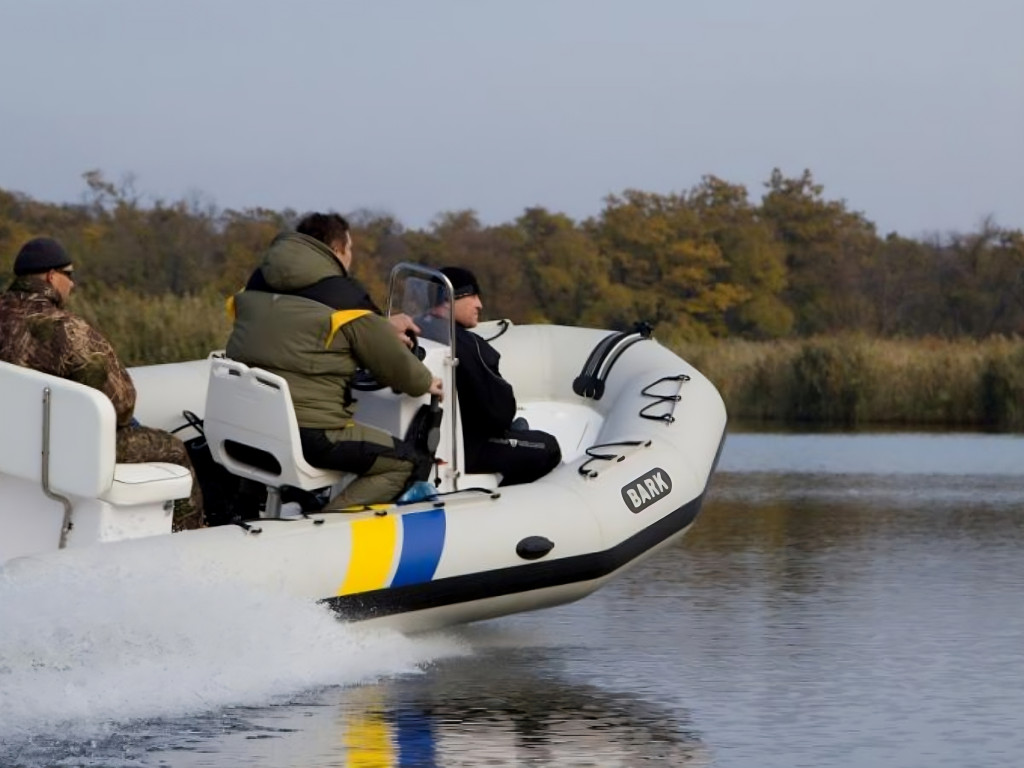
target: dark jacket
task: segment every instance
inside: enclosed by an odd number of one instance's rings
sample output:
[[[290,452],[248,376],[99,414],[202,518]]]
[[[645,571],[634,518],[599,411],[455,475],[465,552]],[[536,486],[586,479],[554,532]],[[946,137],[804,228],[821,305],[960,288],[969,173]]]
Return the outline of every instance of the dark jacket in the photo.
[[[113,402],[118,427],[126,427],[131,423],[136,399],[136,391],[132,380],[107,339],[80,317],[64,309],[59,293],[41,277],[29,275],[16,278],[0,298],[0,360],[81,383],[103,392]]]
[[[513,388],[500,374],[500,354],[485,340],[468,329],[456,324],[456,338],[455,353],[459,361],[456,370],[456,385],[461,414],[463,434],[466,450],[471,452],[490,438],[503,437],[515,417],[517,406]],[[416,320],[423,336],[445,343],[449,333],[449,318],[427,315]]]
[[[328,247],[308,235],[285,233],[274,239],[244,291],[233,297],[234,326],[225,351],[230,358],[277,373],[288,381],[299,427],[319,429],[340,429],[352,421],[356,408],[349,389],[357,368],[367,368],[379,382],[416,397],[428,391],[433,377],[428,369],[402,345],[389,322],[381,315],[360,284],[348,275]]]

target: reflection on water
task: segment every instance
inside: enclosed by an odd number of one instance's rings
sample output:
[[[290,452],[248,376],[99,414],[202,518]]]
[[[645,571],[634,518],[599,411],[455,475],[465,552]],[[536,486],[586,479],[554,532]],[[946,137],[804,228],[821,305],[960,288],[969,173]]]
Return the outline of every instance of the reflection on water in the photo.
[[[271,767],[316,768],[326,765],[372,768],[404,767],[557,765],[630,767],[643,765],[706,766],[706,750],[679,712],[660,707],[628,693],[608,691],[585,682],[568,682],[557,668],[559,650],[491,646],[475,658],[440,661],[420,675],[405,675],[370,685],[317,691],[286,705],[255,710],[235,709],[217,716],[176,723],[187,730],[187,736],[174,735],[169,721],[139,726],[132,737],[111,739],[88,750],[91,760],[132,754],[153,764],[180,767],[241,765]],[[215,751],[208,747],[216,739]]]
[[[628,693],[608,691],[585,682],[569,682],[552,668],[559,651],[533,648],[491,648],[484,655],[451,663],[442,662],[424,676],[409,677],[374,688],[364,688],[346,692],[340,714],[347,728],[362,713],[378,711],[399,733],[410,724],[419,728],[419,739],[409,741],[421,762],[395,762],[400,765],[565,765],[632,766],[652,764],[703,765],[704,748],[679,713],[658,706]]]

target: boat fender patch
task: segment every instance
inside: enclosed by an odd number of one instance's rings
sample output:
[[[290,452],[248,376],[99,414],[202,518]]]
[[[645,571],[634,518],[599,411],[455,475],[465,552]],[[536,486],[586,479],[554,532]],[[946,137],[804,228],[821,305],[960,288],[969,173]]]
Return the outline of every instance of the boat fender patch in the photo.
[[[554,543],[545,537],[541,536],[530,536],[521,540],[517,545],[516,552],[519,557],[526,560],[536,560],[548,554],[554,548]]]
[[[621,496],[628,509],[637,514],[672,491],[672,482],[668,473],[660,468],[654,468],[635,480],[622,487]]]

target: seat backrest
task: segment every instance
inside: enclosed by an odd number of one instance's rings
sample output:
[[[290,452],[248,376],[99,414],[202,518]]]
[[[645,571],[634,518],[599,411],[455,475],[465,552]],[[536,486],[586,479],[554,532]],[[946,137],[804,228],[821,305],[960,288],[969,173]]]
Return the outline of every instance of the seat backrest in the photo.
[[[234,474],[277,488],[287,486],[311,490],[331,485],[341,480],[345,473],[312,467],[303,457],[297,422],[287,381],[278,375],[228,359],[211,359],[204,424],[204,431],[214,459]]]
[[[0,431],[0,473],[35,482],[41,482],[42,470],[44,391],[49,390],[50,413],[49,418],[49,482],[52,489],[60,493],[90,498],[99,496],[110,488],[114,476],[116,416],[111,401],[101,392],[83,384],[0,361],[0,405],[3,427]]]
[[[196,433],[184,428],[183,410],[188,410],[203,419],[209,375],[210,357],[199,360],[139,366],[128,369],[136,388],[137,394],[134,415],[140,422],[148,427],[172,431],[184,440],[194,437]]]

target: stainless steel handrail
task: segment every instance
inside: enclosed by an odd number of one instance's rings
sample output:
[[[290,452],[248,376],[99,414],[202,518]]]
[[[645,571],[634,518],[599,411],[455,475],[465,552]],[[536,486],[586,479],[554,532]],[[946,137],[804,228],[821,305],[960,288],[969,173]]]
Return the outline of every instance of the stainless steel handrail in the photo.
[[[50,487],[49,479],[51,403],[52,393],[50,387],[44,387],[43,392],[42,448],[41,455],[41,484],[43,492],[49,498],[61,502],[64,508],[59,541],[59,549],[66,548],[68,534],[73,527],[72,516],[72,504],[68,498],[53,491]]]

